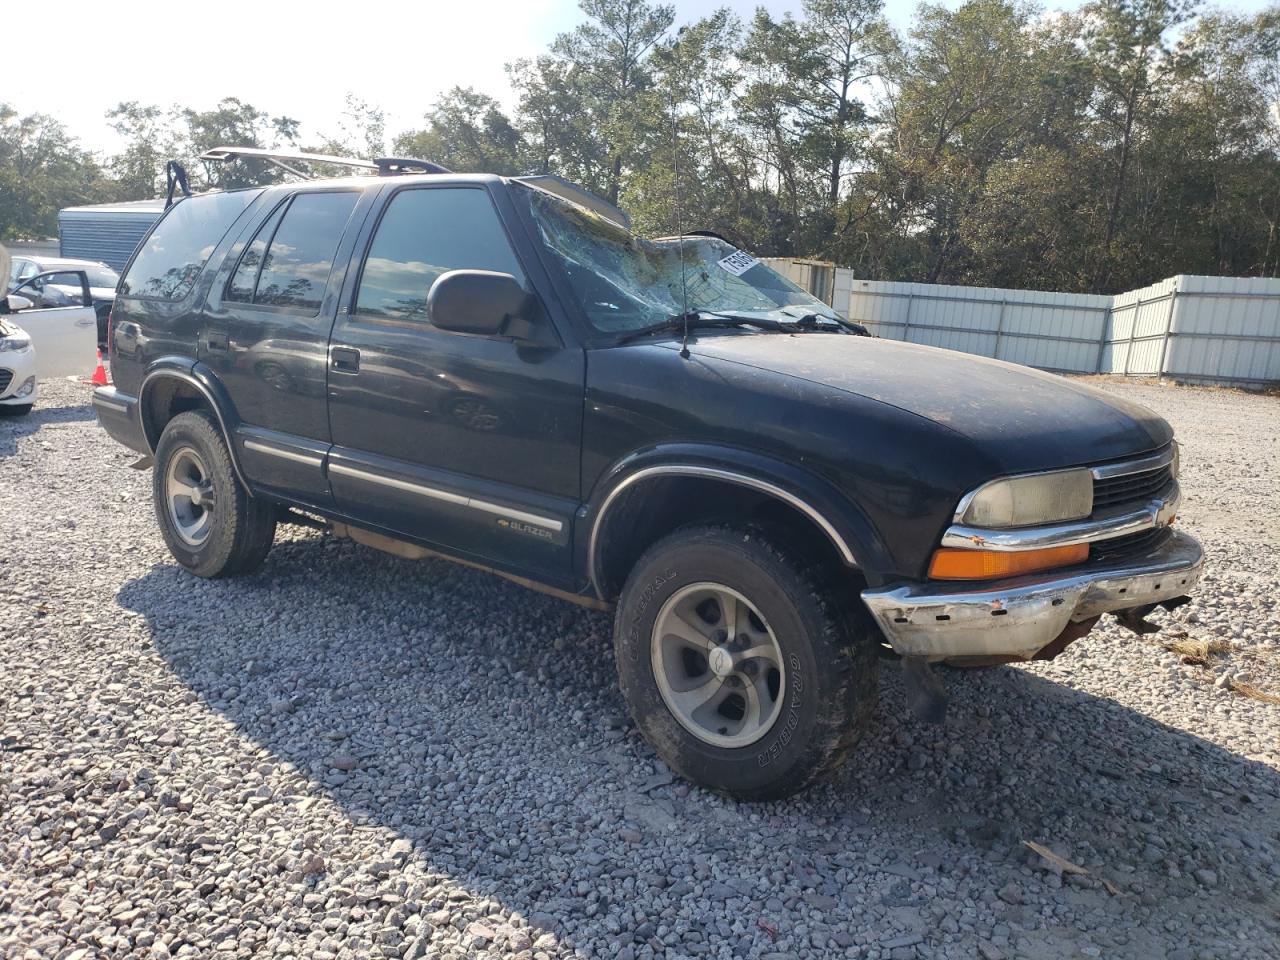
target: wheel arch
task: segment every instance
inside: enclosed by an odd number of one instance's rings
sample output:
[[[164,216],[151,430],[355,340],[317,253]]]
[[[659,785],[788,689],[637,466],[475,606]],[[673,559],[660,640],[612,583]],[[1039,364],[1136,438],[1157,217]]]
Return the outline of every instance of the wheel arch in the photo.
[[[221,382],[205,367],[186,358],[161,358],[150,366],[139,387],[138,410],[145,441],[150,452],[154,455],[165,425],[177,414],[194,410],[206,409],[214,416],[227,446],[234,471],[246,490],[250,489],[239,462],[233,437],[233,431],[238,421],[229,397]]]
[[[859,573],[872,585],[880,580],[877,571],[887,569],[887,555],[880,539],[858,507],[826,481],[791,465],[742,450],[673,445],[622,460],[600,481],[585,514],[587,532],[584,566],[593,589],[602,600],[615,599],[630,568],[648,546],[673,530],[701,516],[719,521],[764,518],[794,523],[797,531],[812,538],[805,545],[828,552],[832,561]]]

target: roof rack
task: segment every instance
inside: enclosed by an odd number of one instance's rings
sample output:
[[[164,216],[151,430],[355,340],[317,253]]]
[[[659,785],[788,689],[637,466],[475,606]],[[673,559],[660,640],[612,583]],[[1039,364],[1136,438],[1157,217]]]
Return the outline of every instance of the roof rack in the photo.
[[[373,163],[377,166],[379,175],[384,176],[419,173],[442,174],[452,173],[453,171],[439,164],[429,161],[419,159],[382,157],[374,159]]]
[[[316,179],[313,175],[296,168],[292,163],[320,163],[351,167],[374,172],[381,176],[421,173],[439,174],[453,172],[442,166],[427,160],[400,158],[379,158],[369,160],[306,152],[231,146],[220,146],[208,150],[198,158],[203,161],[226,161],[244,158],[262,159],[301,179]]]

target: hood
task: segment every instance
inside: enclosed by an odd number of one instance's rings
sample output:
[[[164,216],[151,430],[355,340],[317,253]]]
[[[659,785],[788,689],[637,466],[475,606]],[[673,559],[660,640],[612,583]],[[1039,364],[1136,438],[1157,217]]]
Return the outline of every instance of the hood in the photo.
[[[809,333],[805,334],[734,334],[700,338],[692,350],[701,359],[740,364],[884,403],[936,423],[974,442],[1006,473],[1051,469],[1117,459],[1158,448],[1172,440],[1170,425],[1146,408],[1064,377],[1014,364],[927,346],[875,338]]]

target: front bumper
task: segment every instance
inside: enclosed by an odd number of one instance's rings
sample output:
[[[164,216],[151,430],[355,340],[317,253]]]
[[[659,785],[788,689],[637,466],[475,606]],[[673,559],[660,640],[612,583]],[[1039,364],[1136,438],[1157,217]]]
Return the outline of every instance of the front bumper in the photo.
[[[23,351],[8,351],[0,352],[0,383],[5,384],[0,391],[0,404],[9,405],[21,405],[32,404],[36,401],[38,393],[38,382],[36,378],[35,349],[28,349]]]
[[[899,655],[935,658],[994,656],[1029,659],[1063,633],[1069,624],[1105,613],[1146,606],[1186,595],[1199,582],[1204,555],[1198,541],[1186,534],[1172,530],[1170,536],[1141,553],[1064,570],[1046,572],[954,592],[940,582],[916,583],[864,591],[862,596],[891,646]]]

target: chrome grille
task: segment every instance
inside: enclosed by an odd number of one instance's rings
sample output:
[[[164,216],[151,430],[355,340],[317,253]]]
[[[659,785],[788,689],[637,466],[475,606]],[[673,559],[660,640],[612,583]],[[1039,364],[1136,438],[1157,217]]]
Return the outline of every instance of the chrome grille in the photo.
[[[13,373],[11,370],[0,368],[0,395],[2,395],[8,390],[13,378]]]
[[[1166,465],[1151,470],[1095,481],[1093,502],[1094,510],[1132,502],[1146,502],[1153,498],[1167,487],[1172,478],[1170,465]]]

